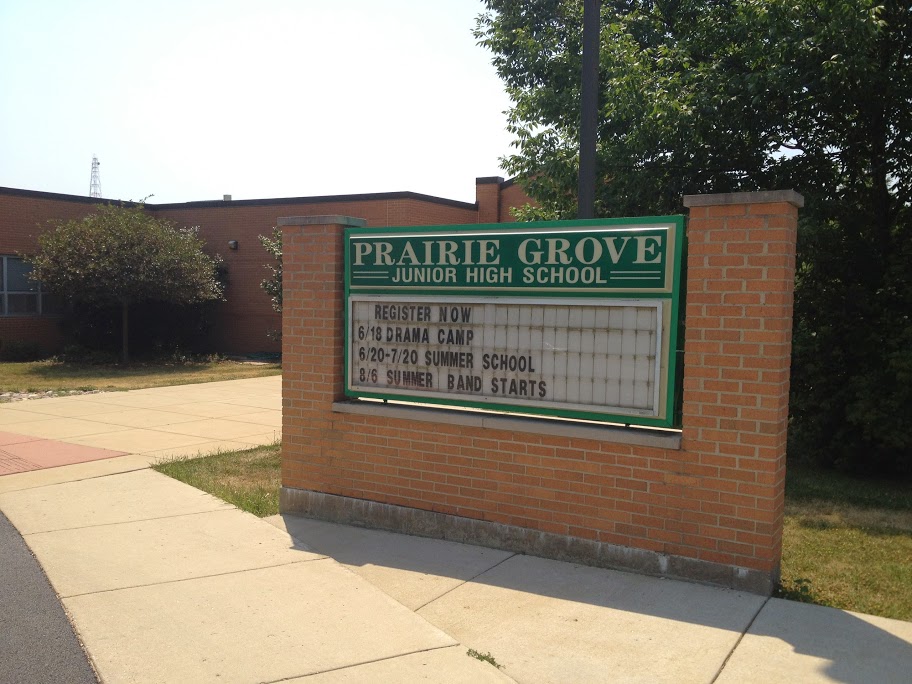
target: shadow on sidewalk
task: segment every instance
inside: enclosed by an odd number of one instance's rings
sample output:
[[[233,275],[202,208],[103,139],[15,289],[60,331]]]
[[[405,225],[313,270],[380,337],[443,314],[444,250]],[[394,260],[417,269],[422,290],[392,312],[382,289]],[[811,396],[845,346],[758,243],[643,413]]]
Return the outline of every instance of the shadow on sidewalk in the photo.
[[[603,619],[613,620],[611,611],[620,611],[741,634],[750,628],[723,670],[718,682],[779,681],[791,671],[798,682],[809,667],[833,681],[851,683],[908,682],[912,667],[912,624],[868,616],[859,616],[835,609],[760,596],[726,589],[519,555],[494,549],[318,521],[291,515],[282,515],[287,531],[311,550],[325,554],[350,567],[397,600],[420,611],[424,605],[415,606],[415,591],[438,578],[444,594],[470,580],[474,585],[505,591],[495,593],[485,590],[484,597],[495,597],[511,610],[521,611],[528,595],[609,609]],[[560,619],[556,614],[539,616],[543,619]],[[901,637],[888,632],[899,628]],[[429,604],[441,597],[431,596]],[[796,660],[804,660],[796,670]]]
[[[829,681],[856,684],[895,682],[909,682],[912,677],[912,624],[873,616],[855,614],[827,607],[793,602],[781,599],[772,599],[759,614],[746,637],[731,658],[720,682],[741,682],[747,678],[770,681],[790,670],[789,663],[797,655],[812,659],[816,670]],[[901,636],[893,635],[889,630],[901,630]],[[801,680],[796,671],[795,681]]]

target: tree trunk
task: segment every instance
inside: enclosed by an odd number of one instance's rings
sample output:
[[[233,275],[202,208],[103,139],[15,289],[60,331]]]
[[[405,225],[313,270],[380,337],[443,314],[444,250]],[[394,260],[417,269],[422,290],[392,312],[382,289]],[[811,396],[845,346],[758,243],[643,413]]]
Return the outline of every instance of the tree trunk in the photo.
[[[122,362],[125,364],[129,362],[129,334],[128,311],[128,302],[124,299],[122,302]]]

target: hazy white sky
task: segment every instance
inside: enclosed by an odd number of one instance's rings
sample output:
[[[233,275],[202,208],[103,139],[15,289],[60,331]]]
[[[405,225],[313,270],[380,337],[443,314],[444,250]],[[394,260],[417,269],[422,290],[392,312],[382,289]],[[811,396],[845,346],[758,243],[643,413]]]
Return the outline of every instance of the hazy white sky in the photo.
[[[474,43],[474,17],[484,9],[481,0],[59,0],[0,0],[0,186],[88,196],[92,154],[99,156],[103,197],[138,200],[152,193],[151,203],[220,199],[224,193],[240,199],[409,190],[474,202],[474,177],[502,175],[498,159],[510,150],[503,112],[510,104],[485,50]]]

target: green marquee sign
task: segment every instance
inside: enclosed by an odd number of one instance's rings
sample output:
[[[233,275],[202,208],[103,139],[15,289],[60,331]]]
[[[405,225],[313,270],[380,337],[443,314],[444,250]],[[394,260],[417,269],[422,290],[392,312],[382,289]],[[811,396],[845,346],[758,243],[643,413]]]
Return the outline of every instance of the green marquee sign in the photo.
[[[655,426],[671,426],[674,400],[680,272],[683,243],[682,216],[637,219],[375,229],[350,227],[345,232],[346,306],[346,392],[349,396],[387,399]]]
[[[350,268],[350,290],[361,291],[389,288],[403,291],[411,289],[514,291],[526,289],[568,292],[667,291],[673,276],[668,250],[671,242],[667,228],[641,227],[620,231],[606,227],[545,232],[506,233],[500,225],[498,233],[484,232],[442,234],[436,232],[349,236],[347,255]]]

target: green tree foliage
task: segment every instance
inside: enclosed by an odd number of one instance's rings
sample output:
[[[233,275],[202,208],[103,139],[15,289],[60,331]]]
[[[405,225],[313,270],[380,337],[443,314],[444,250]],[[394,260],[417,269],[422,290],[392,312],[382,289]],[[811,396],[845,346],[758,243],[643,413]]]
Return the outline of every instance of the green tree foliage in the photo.
[[[218,259],[205,254],[196,230],[191,228],[178,229],[168,222],[149,215],[141,205],[128,206],[102,205],[97,212],[79,220],[53,221],[49,230],[38,237],[38,251],[27,259],[34,265],[31,277],[42,282],[45,289],[74,303],[96,306],[120,305],[122,313],[122,357],[125,362],[129,360],[128,335],[129,306],[142,302],[160,302],[183,305],[222,298],[222,287],[217,278]]]
[[[912,473],[912,214],[912,10],[900,0],[603,0],[601,12],[600,93],[597,213],[610,216],[680,212],[682,194],[796,188],[807,200],[800,227],[793,355],[791,455],[859,471]],[[522,218],[574,216],[578,161],[582,0],[486,0],[488,11],[479,18],[475,36],[488,49],[513,101],[508,120],[516,150],[503,161],[542,207],[522,212]]]

